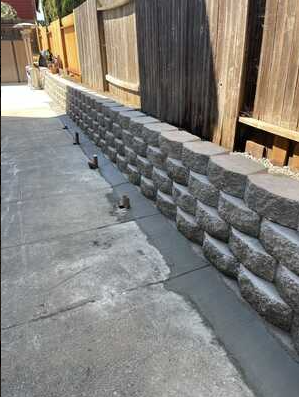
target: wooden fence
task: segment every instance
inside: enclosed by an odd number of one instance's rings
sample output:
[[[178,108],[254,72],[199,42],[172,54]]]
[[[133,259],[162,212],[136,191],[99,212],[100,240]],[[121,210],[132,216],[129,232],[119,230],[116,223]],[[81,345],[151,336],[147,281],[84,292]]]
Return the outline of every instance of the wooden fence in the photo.
[[[109,6],[103,7],[98,11],[102,13],[101,19],[103,24],[103,29],[105,42],[107,65],[106,81],[108,82],[108,88],[112,95],[116,96],[122,101],[140,106],[139,83],[139,70],[137,44],[137,39],[135,15],[135,1],[127,2],[118,3],[109,9]]]
[[[97,0],[88,0],[74,10],[75,21],[75,26],[77,38],[82,77],[82,82],[93,88],[99,89],[103,91],[106,89],[105,76],[105,69],[106,71],[104,56],[101,55],[102,47],[102,43],[100,43],[99,24],[97,10]]]
[[[257,77],[257,81],[253,104],[250,117],[242,116],[238,119],[242,124],[253,127],[260,132],[252,138],[261,149],[265,148],[267,156],[274,163],[278,165],[286,165],[290,156],[289,163],[299,170],[299,41],[299,2],[295,0],[267,0],[263,25],[262,43]]]
[[[44,50],[49,49],[53,55],[57,57],[61,60],[64,71],[80,79],[81,74],[78,53],[77,42],[74,23],[74,15],[71,14],[63,18],[55,20],[47,27],[38,26],[37,33],[38,41],[40,50]]]
[[[136,3],[139,52],[142,108],[161,119],[185,128],[202,137],[210,139],[227,147],[232,147],[234,142],[234,133],[239,111],[240,92],[242,91],[242,75],[243,71],[246,36],[246,25],[248,9],[248,0],[208,0],[204,1],[192,0],[185,1],[173,0],[167,2],[151,0],[140,0]]]
[[[299,149],[278,139],[299,141],[299,2],[295,0],[150,0],[88,0],[59,22],[54,21],[46,32],[44,28],[39,28],[39,38],[42,48],[46,46],[63,58],[64,67],[76,73],[81,69],[83,83],[95,89],[108,92],[122,102],[142,107],[143,111],[231,149],[235,147],[241,128],[251,131],[256,130],[264,132],[271,147],[284,146],[285,158],[279,162],[285,164],[288,156],[296,155]],[[265,147],[266,143],[260,137],[259,142]],[[269,142],[269,132],[272,137]]]
[[[106,1],[87,0],[86,2],[74,10],[76,30],[79,50],[79,55],[82,73],[82,82],[93,88],[109,91],[113,95],[123,102],[138,106],[140,105],[139,87],[139,74],[136,31],[135,14],[135,2],[127,0],[115,1],[104,0]]]

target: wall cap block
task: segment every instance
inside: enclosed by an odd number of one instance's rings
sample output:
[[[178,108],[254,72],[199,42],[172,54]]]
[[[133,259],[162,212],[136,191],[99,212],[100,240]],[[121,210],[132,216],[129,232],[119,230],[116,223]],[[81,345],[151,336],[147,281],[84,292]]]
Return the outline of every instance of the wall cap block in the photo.
[[[208,163],[211,156],[219,155],[221,154],[228,153],[227,149],[223,148],[218,145],[208,141],[197,140],[193,142],[187,142],[183,144],[182,156],[182,160],[185,166],[196,172],[200,174],[206,174],[207,170]]]
[[[245,201],[250,208],[270,220],[280,224],[297,230],[299,221],[299,181],[290,178],[285,176],[263,173],[249,176],[245,196]]]

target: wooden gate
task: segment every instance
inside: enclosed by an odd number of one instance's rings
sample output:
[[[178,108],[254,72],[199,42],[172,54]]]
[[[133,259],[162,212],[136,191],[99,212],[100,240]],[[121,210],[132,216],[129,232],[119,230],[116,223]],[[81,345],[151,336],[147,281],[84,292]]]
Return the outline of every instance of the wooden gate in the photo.
[[[1,83],[14,83],[23,82],[27,81],[25,67],[27,63],[25,48],[23,40],[1,40]]]

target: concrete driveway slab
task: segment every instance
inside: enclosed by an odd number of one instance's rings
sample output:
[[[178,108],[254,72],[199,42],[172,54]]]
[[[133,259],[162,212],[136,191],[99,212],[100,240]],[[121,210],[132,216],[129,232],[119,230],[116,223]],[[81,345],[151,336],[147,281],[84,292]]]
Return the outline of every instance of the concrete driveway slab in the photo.
[[[241,381],[238,373],[196,312],[180,297],[174,293],[165,291],[162,286],[153,286],[114,296],[108,290],[104,301],[82,301],[80,306],[69,311],[67,307],[49,317],[4,332],[3,359],[2,376],[4,380],[2,391],[6,396],[17,397],[25,393],[34,397],[48,397],[52,395],[56,397],[75,396],[98,397],[123,396],[154,397],[159,396],[252,397],[252,393]]]
[[[119,221],[118,217],[113,211],[113,205],[110,201],[108,189],[101,192],[67,195],[63,197],[61,195],[40,199],[8,203],[2,204],[2,227],[1,234],[3,247],[11,246],[38,241],[43,239],[56,238],[69,234],[110,225]]]
[[[2,327],[5,328],[28,321],[41,315],[45,315],[60,310],[61,305],[72,305],[84,299],[90,299],[105,300],[107,292],[113,295],[122,293],[128,290],[164,280],[169,276],[169,269],[158,250],[149,245],[145,236],[134,222],[129,222],[124,224],[112,226],[101,230],[84,232],[46,242],[9,248],[2,251]]]
[[[51,148],[64,145],[69,145],[73,143],[70,136],[57,129],[53,129],[53,130],[46,132],[41,133],[38,131],[16,135],[12,134],[7,134],[2,136],[1,143],[1,148],[2,152],[6,151],[15,152],[21,152],[27,150],[33,150],[37,151],[41,149],[46,146]]]

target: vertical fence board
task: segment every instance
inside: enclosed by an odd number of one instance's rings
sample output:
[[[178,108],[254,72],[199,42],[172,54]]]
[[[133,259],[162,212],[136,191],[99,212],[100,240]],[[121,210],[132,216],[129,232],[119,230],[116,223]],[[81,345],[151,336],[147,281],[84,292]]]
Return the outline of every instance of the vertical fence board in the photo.
[[[61,25],[62,37],[64,42],[66,59],[67,61],[67,65],[68,71],[80,77],[80,67],[78,55],[78,51],[77,42],[74,24],[74,17],[73,13],[61,19]]]
[[[97,10],[97,0],[88,0],[74,10],[75,22],[75,27],[78,45],[78,51],[81,69],[82,82],[95,89],[105,90],[106,85],[105,76],[106,72],[103,67],[101,53],[99,34]]]
[[[299,60],[299,4],[297,0],[287,0],[283,1],[275,0],[268,0],[266,4],[264,30],[256,94],[253,112],[253,117],[260,120],[274,125],[292,130],[299,131],[299,90],[298,86]]]
[[[107,67],[109,90],[112,94],[118,97],[121,101],[130,103],[138,106],[140,104],[139,91],[139,71],[137,47],[135,12],[135,2],[131,1],[130,3],[110,10],[104,11],[102,16],[105,40],[106,45]]]

